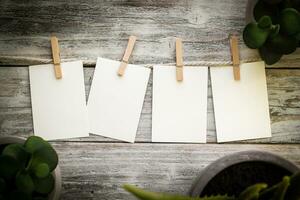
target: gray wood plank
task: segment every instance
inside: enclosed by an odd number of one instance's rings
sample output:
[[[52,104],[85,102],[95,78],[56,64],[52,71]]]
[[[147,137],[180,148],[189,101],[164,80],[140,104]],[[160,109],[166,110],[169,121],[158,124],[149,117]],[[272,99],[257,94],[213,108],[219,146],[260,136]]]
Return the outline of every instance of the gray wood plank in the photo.
[[[91,0],[87,1],[79,0],[46,0],[37,2],[33,0],[21,1],[15,1],[3,0],[0,5],[0,65],[26,65],[51,62],[51,54],[49,37],[52,33],[56,34],[60,40],[62,61],[82,59],[86,65],[95,65],[96,58],[100,56],[119,60],[122,56],[129,35],[133,34],[139,37],[131,61],[133,63],[164,63],[175,62],[175,42],[174,37],[182,37],[184,42],[184,61],[230,61],[230,57],[228,41],[228,34],[235,32],[241,34],[245,23],[245,15],[247,0],[189,0],[185,1],[175,0],[149,0],[145,1],[133,0],[115,0],[111,1],[103,0]],[[280,64],[273,66],[300,67],[299,49],[296,53],[284,57]],[[247,49],[241,39],[240,43],[242,59],[258,59],[257,51]]]
[[[272,127],[273,138],[267,139],[244,141],[250,143],[300,143],[300,70],[294,69],[287,70],[279,69],[267,69],[267,79]],[[27,67],[0,67],[0,135],[15,135],[25,137],[33,133],[32,123],[28,69]],[[136,142],[151,142],[151,137],[152,87],[152,78],[150,78],[138,129],[137,133]],[[208,105],[208,142],[212,143],[216,142],[215,127],[211,88],[209,82]],[[76,139],[72,139],[72,141],[85,141],[116,142],[118,141],[98,136],[92,135],[91,137]],[[94,68],[85,68],[85,78],[86,92],[88,95],[92,79]]]
[[[87,199],[116,200],[123,199],[132,200],[136,199],[124,191],[121,186],[126,183],[132,184],[155,191],[172,193],[177,194],[186,194],[200,172],[209,164],[222,156],[241,151],[248,150],[256,150],[274,152],[293,162],[300,167],[300,145],[272,145],[224,144],[205,144],[201,145],[193,144],[174,144],[170,145],[162,144],[117,144],[57,142],[53,144],[59,155],[62,174],[63,186],[62,199],[79,199],[83,200]]]

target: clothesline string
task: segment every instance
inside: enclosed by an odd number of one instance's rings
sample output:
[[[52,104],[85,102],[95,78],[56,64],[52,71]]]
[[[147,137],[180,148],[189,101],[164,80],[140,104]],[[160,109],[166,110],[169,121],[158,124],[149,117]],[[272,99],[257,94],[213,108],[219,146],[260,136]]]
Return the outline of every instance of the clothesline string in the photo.
[[[226,66],[230,66],[232,65],[232,61],[186,61],[188,62],[183,62],[184,66],[190,66],[194,67],[205,66],[211,67]],[[143,66],[149,68],[154,68],[152,67],[156,65],[163,66],[174,66],[176,65],[175,61],[174,63],[163,63],[143,64],[138,64],[136,65]],[[50,59],[36,59],[34,64],[38,65],[41,64],[49,64],[54,62]],[[261,61],[261,58],[257,57],[253,57],[251,58],[243,59],[239,62],[244,63],[248,63],[252,62]],[[84,61],[83,59],[85,67],[86,66],[95,66],[95,62],[89,61]],[[73,59],[66,59],[62,61],[65,62],[73,61]],[[28,58],[22,58],[25,62],[29,60]],[[135,63],[130,63],[129,61],[129,64],[133,64]]]
[[[184,66],[198,67],[205,66],[211,67],[226,66],[230,66],[232,65],[232,61],[191,61],[187,62],[184,62]],[[174,66],[177,64],[175,63],[166,63],[162,64],[150,64],[140,65],[149,68],[154,68],[152,67],[156,65],[163,66]],[[250,59],[245,59],[241,60],[241,63],[248,63],[252,62],[261,61],[261,59],[259,58],[248,58]]]

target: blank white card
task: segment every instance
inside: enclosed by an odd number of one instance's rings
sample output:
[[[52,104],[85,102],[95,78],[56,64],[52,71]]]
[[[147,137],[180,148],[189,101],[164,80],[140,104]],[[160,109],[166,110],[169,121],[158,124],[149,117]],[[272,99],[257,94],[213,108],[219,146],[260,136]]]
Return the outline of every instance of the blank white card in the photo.
[[[271,133],[269,109],[265,70],[265,66],[264,62],[254,62],[254,63],[241,64],[240,69],[241,80],[237,81],[234,80],[232,67],[214,67],[210,69],[211,73],[212,88],[216,126],[217,136],[217,142],[223,142],[270,137],[271,137]]]
[[[62,79],[56,79],[54,72],[54,65],[50,64],[46,65],[29,66],[30,83],[32,108],[34,127],[34,134],[42,137],[48,140],[68,138],[89,136],[85,91],[84,83],[83,66],[82,61],[77,61],[75,62],[71,62],[61,63],[61,66],[63,75]]]
[[[118,76],[117,72],[120,65],[120,62],[102,58],[98,58],[95,70],[88,102],[88,112],[90,128],[91,133],[129,142],[134,142],[146,91],[150,73],[150,69],[142,66],[132,65],[128,64],[123,76]]]
[[[176,67],[172,66],[154,66],[153,71],[153,94],[152,117],[152,142],[167,142],[190,143],[206,143],[207,121],[207,96],[208,74],[208,67],[190,67],[184,66],[183,71],[183,81],[179,82],[176,79]]]

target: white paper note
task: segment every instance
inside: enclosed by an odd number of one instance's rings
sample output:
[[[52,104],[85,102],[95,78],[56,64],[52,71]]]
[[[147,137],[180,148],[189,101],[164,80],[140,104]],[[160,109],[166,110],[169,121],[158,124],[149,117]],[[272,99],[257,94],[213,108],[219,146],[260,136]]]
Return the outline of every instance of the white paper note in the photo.
[[[176,67],[172,66],[154,66],[153,73],[153,91],[152,126],[152,142],[167,142],[190,143],[206,143],[207,123],[207,97],[208,75],[208,67],[190,67],[184,66],[183,71],[183,75],[184,79],[181,83],[176,80]]]
[[[210,69],[211,75],[213,98],[215,118],[216,123],[217,139],[218,142],[223,142],[270,137],[271,137],[270,117],[269,112],[267,89],[266,81],[265,68],[264,62],[254,62],[254,63],[241,64],[240,69],[241,81],[236,81],[234,80],[232,67],[213,67]]]
[[[142,66],[132,65],[128,65],[123,76],[118,76],[117,72],[121,62],[100,58],[98,58],[88,101],[88,111],[90,127],[90,132],[96,134],[128,142],[134,142],[145,95],[150,73],[150,69]]]
[[[52,64],[31,66],[29,67],[30,81],[31,97],[34,128],[34,134],[42,137],[48,140],[68,138],[89,136],[88,131],[88,125],[84,83],[83,66],[82,61],[77,61],[75,62],[71,62],[61,63],[61,66],[63,75],[62,79],[56,79],[54,72],[54,67]]]

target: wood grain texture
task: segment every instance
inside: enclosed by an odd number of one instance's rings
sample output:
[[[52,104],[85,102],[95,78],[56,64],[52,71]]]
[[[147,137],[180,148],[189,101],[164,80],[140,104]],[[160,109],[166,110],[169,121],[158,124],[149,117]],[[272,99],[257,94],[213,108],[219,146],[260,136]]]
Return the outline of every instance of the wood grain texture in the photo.
[[[126,183],[132,184],[155,191],[172,193],[177,194],[186,194],[197,177],[206,166],[220,157],[236,152],[247,150],[258,150],[274,152],[293,162],[300,167],[300,159],[299,155],[300,149],[299,145],[278,145],[218,144],[204,144],[200,145],[194,144],[174,144],[170,145],[162,144],[116,144],[98,143],[56,142],[52,144],[59,153],[63,184],[62,199],[77,199],[84,200],[88,199],[115,200],[134,200],[135,198],[128,194],[122,189],[122,185]]]
[[[87,95],[90,89],[95,63],[98,56],[119,60],[122,58],[129,36],[136,35],[138,39],[129,63],[138,64],[175,63],[175,37],[183,38],[184,62],[203,61],[231,61],[228,37],[230,33],[241,33],[245,24],[244,18],[247,0],[144,0],[43,0],[39,1],[29,0],[2,0],[0,7],[0,136],[18,136],[27,137],[33,132],[28,71],[27,65],[52,62],[50,41],[50,37],[53,33],[59,38],[62,62],[81,59],[87,67],[85,69],[85,84]],[[193,182],[204,167],[222,156],[244,150],[261,150],[274,152],[296,163],[300,168],[300,63],[299,50],[293,54],[286,56],[278,63],[267,70],[267,78],[273,138],[247,141],[242,144],[151,144],[152,77],[149,82],[136,138],[136,144],[129,144],[98,136],[52,142],[59,155],[63,182],[62,199],[135,200],[120,187],[124,184],[128,183],[156,191],[183,194],[187,193]],[[216,138],[211,89],[209,82],[208,97],[208,143],[216,143]],[[241,60],[258,60],[257,51],[248,49],[240,38],[239,44]],[[252,144],[254,143],[281,143],[279,144]]]
[[[267,80],[273,137],[268,139],[251,140],[246,143],[300,143],[300,70],[296,69],[291,70],[275,69],[267,69]],[[27,136],[33,133],[33,129],[31,111],[30,93],[28,71],[28,67],[0,67],[0,136],[6,135]],[[136,142],[151,142],[152,98],[152,76],[148,85],[138,129],[137,133]],[[212,98],[211,87],[209,82],[208,95],[208,142],[212,143],[216,142],[216,136]],[[85,79],[86,93],[88,94],[90,89],[94,68],[85,68]],[[98,136],[92,135],[91,137],[76,139],[70,141],[83,141],[118,142],[118,141]]]
[[[228,35],[236,32],[241,35],[245,22],[245,16],[247,0],[208,0],[148,0],[144,1],[136,0],[45,0],[37,2],[33,0],[2,0],[0,6],[0,65],[25,65],[45,63],[51,62],[50,35],[54,33],[60,40],[61,54],[62,61],[75,60],[79,59],[83,60],[85,65],[94,65],[98,56],[120,60],[125,49],[129,35],[135,35],[139,38],[131,59],[131,63],[166,63],[175,62],[175,37],[183,38],[184,54],[184,61],[197,61],[201,60],[210,61],[231,61]],[[300,67],[299,50],[295,53],[284,57],[280,63],[271,67],[285,66],[290,67]],[[256,50],[247,49],[240,38],[241,59],[257,59],[258,55]]]

